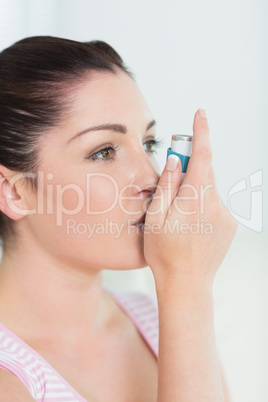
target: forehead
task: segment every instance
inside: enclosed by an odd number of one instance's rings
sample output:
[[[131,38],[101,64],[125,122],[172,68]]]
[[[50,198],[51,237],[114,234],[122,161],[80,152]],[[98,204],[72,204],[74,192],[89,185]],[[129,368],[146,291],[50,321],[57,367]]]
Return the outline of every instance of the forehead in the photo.
[[[116,73],[108,72],[95,72],[89,76],[85,76],[84,80],[74,92],[72,105],[71,109],[70,118],[78,123],[79,119],[85,119],[93,124],[99,124],[109,122],[115,122],[127,124],[131,124],[133,120],[148,120],[152,119],[152,115],[146,102],[139,88],[132,78],[124,72],[118,69]]]
[[[67,146],[68,141],[78,133],[90,127],[106,124],[120,124],[126,126],[132,137],[135,135],[142,137],[149,122],[154,120],[153,116],[140,90],[135,82],[123,71],[115,73],[109,72],[95,72],[81,81],[67,93],[69,107],[64,114],[58,126],[47,132],[48,135],[41,136],[39,144],[40,148],[39,159],[39,167],[43,169],[45,165],[56,166],[58,162],[61,166],[65,158],[67,166],[77,150],[81,149],[81,144],[93,144],[97,145],[97,139],[100,139],[103,133],[99,132],[92,135],[85,135],[81,136],[79,141],[74,141],[71,146]],[[82,158],[78,151],[77,159]]]

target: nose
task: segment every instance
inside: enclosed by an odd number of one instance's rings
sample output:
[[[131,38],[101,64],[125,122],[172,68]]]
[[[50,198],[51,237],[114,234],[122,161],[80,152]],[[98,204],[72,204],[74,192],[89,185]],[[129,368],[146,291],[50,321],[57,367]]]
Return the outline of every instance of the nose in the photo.
[[[142,199],[152,198],[156,190],[157,185],[160,177],[159,172],[159,168],[158,164],[156,160],[152,155],[149,156],[144,152],[136,156],[136,160],[134,162],[130,171],[130,175],[131,181],[129,186],[131,195]]]

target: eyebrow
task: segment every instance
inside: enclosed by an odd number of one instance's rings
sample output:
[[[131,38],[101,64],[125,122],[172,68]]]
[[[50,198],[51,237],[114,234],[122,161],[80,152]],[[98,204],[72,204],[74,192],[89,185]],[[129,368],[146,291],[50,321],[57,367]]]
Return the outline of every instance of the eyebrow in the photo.
[[[102,125],[94,126],[86,129],[78,133],[73,137],[67,141],[67,145],[68,144],[73,140],[87,133],[94,131],[100,131],[107,130],[112,131],[123,134],[123,135],[127,133],[127,128],[125,125],[117,124],[104,124]],[[157,121],[153,120],[147,125],[146,130],[147,131],[157,123],[155,122]]]

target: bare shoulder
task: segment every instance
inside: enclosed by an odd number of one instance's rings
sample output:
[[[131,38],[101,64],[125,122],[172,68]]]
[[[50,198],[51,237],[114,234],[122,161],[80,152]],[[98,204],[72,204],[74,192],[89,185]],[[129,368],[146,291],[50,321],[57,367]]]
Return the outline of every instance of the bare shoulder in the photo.
[[[29,402],[35,401],[21,380],[16,376],[10,372],[0,368],[0,402],[12,401]]]

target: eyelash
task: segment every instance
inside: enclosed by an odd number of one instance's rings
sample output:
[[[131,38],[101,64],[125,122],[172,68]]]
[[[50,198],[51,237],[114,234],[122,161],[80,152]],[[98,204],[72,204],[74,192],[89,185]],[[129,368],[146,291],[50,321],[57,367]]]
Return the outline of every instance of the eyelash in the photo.
[[[114,151],[116,153],[119,149],[118,145],[114,147],[110,146],[104,148],[98,151],[92,155],[87,157],[86,159],[89,159],[93,161],[100,160],[102,160],[106,162],[110,162],[114,160],[114,157],[106,158],[100,158],[96,155],[101,155],[101,153],[105,151],[110,150]],[[159,147],[162,145],[163,139],[164,138],[156,138],[158,139],[153,139],[146,142],[142,145],[148,144],[152,145],[155,147]],[[154,150],[148,150],[148,152],[152,153],[156,153],[158,151]]]

